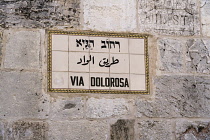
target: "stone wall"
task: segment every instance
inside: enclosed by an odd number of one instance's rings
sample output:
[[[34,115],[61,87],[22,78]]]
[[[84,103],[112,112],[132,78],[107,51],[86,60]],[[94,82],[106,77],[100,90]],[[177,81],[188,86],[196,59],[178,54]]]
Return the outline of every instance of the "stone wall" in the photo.
[[[0,140],[205,140],[210,139],[210,0],[204,0],[119,0],[20,0],[1,0],[0,3]],[[149,46],[151,95],[115,94],[48,93],[46,88],[47,84],[47,29],[63,30],[68,31],[83,30],[130,33],[144,33],[149,34]]]

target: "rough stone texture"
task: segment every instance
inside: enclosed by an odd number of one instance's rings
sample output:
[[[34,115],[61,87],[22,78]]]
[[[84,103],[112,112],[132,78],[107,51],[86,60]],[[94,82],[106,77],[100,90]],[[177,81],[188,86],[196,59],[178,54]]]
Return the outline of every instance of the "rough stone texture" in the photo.
[[[129,104],[126,100],[121,98],[115,99],[105,99],[103,98],[99,99],[93,98],[89,98],[87,102],[87,117],[92,118],[103,118],[117,116],[121,115],[125,115],[129,113]]]
[[[49,103],[48,98],[49,97],[44,94],[40,93],[42,89],[41,74],[36,73],[32,72],[8,72],[0,71],[0,100],[1,98],[0,107],[0,118],[8,119],[11,118],[46,118],[48,114],[48,109]]]
[[[10,30],[5,32],[5,36],[7,37],[7,41],[6,48],[4,66],[6,68],[10,68],[15,69],[13,68],[24,69],[39,69],[40,67],[41,60],[40,55],[40,42],[41,44],[40,36],[40,32],[38,31],[14,31]]]
[[[204,122],[198,121],[190,121],[180,120],[182,121],[177,121],[176,124],[176,139],[183,140],[209,140],[210,138],[210,121],[202,121]]]
[[[84,3],[84,27],[87,31],[87,29],[105,31],[132,31],[136,29],[136,1],[134,0],[102,0],[104,1],[96,0],[84,0],[83,5]]]
[[[2,39],[3,35],[1,31],[0,29],[0,66],[1,68],[2,60],[2,55],[3,41],[3,37]]]
[[[204,36],[210,36],[210,9],[209,11],[210,7],[210,1],[208,0],[201,0],[201,18],[202,28],[202,32]]]
[[[6,126],[5,122],[4,122],[0,120],[0,140],[4,140],[6,136]]]
[[[139,0],[138,3],[138,17],[140,32],[144,32],[165,35],[173,35],[177,36],[181,35],[186,36],[195,35],[199,35],[200,33],[200,28],[199,15],[198,4],[196,0],[189,0],[191,1],[185,0],[186,1],[178,0],[173,1],[171,0],[160,0],[156,1],[152,0]]]
[[[210,40],[200,39],[191,39],[187,41],[186,46],[186,61],[187,71],[190,72],[204,73],[209,74],[210,72]]]
[[[165,39],[160,39],[158,44],[160,53],[160,70],[170,72],[182,72],[183,70],[184,61],[183,60],[183,42],[179,40],[173,39],[169,39],[163,38]]]
[[[80,5],[80,1],[78,0],[67,0],[69,1],[63,0],[29,0],[31,1],[25,0],[1,0],[0,3],[0,26],[4,28],[7,27],[28,27],[32,28],[51,27],[57,25],[67,25],[70,27],[78,26],[79,25]]]
[[[204,77],[200,76],[196,77],[192,76],[187,76],[181,75],[183,76],[163,76],[157,77],[155,81],[156,91],[156,96],[155,100],[151,101],[148,100],[138,99],[136,103],[137,107],[137,116],[140,117],[144,116],[153,117],[170,117],[168,118],[175,117],[209,117],[210,111],[210,98],[209,94],[210,90],[210,78],[208,77]]]
[[[117,122],[115,124],[111,125],[111,129],[110,132],[111,130],[110,139],[113,140],[134,140],[134,120],[125,120],[119,119],[121,120],[117,120]]]
[[[150,120],[146,120],[144,121],[138,121],[136,125],[136,127],[137,127],[135,132],[136,136],[136,140],[173,140],[172,125],[170,121],[156,121]]]
[[[16,121],[18,122],[14,122],[8,130],[8,139],[11,140],[45,140],[47,139],[48,125],[46,122],[38,121],[40,122],[30,121]]]
[[[79,121],[68,121],[54,122],[50,122],[49,125],[49,140],[106,140],[108,137],[108,123],[105,121],[87,121],[81,120]]]
[[[50,114],[50,118],[52,119],[61,120],[65,120],[77,118],[83,118],[84,116],[84,99],[79,97],[77,98],[58,98],[53,100],[51,104]]]

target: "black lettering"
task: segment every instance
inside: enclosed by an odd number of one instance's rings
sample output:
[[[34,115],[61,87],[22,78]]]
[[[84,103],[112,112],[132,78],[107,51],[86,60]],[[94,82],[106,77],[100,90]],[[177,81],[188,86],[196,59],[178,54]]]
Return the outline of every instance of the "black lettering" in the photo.
[[[78,84],[78,76],[73,76],[75,77],[71,76],[70,75],[71,79],[72,86],[74,86],[76,81],[77,81],[77,86]]]
[[[100,77],[96,77],[96,86],[99,87],[100,87]]]
[[[118,87],[119,87],[119,78],[115,78],[115,86]]]
[[[129,87],[128,80],[126,77],[125,82],[125,87]]]
[[[84,85],[83,77],[81,75],[79,83],[79,86],[83,85],[81,86],[85,86]]]
[[[95,86],[95,77],[91,77],[91,86]]]
[[[108,83],[110,83],[110,79],[109,78],[105,78],[105,86],[108,87],[111,85]]]
[[[124,83],[124,78],[120,78],[120,87],[124,87],[125,86]]]
[[[114,82],[114,78],[110,78],[111,82],[110,80],[110,87],[115,87]]]
[[[101,87],[104,87],[103,82],[103,78],[101,76]]]

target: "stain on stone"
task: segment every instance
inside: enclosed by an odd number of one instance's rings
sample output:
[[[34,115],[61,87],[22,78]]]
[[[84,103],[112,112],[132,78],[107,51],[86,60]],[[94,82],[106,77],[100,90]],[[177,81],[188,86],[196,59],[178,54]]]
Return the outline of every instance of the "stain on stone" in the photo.
[[[65,25],[78,26],[79,24],[80,5],[80,1],[78,0],[70,0],[66,1],[66,0],[61,1],[45,0],[32,0],[28,1],[24,0],[1,0],[0,3],[0,27],[5,28],[16,26],[21,27],[28,27],[32,28],[41,27],[51,27],[55,25]]]
[[[205,126],[198,126],[200,125],[196,126],[189,126],[187,130],[183,133],[181,135],[179,139],[182,140],[190,140],[194,139],[199,140],[210,140],[210,124],[208,124],[208,125],[204,127]]]
[[[126,120],[121,119],[119,120],[115,123],[116,124],[111,125],[110,136],[111,134],[110,138],[111,136],[111,140],[134,140],[134,120],[130,120],[126,119]]]
[[[10,140],[41,140],[45,140],[47,139],[48,125],[46,122],[38,122],[22,121],[17,121],[12,124],[11,128],[7,130],[9,134],[9,136],[8,134]]]
[[[67,103],[69,104],[65,104],[64,109],[70,109],[75,107],[76,105],[77,104]]]

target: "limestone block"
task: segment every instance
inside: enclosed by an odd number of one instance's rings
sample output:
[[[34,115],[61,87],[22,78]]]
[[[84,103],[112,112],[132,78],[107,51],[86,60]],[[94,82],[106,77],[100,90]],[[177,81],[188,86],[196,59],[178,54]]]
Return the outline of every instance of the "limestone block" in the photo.
[[[152,0],[139,0],[138,3],[138,24],[141,32],[151,33],[156,34],[164,35],[181,36],[179,35],[186,36],[198,35],[200,34],[200,30],[199,13],[198,3],[196,0],[186,1],[179,0],[173,1],[169,0],[169,1],[160,0],[156,1]]]
[[[175,76],[161,76],[156,78],[155,80],[156,94],[156,98],[153,100],[148,100],[138,99],[136,103],[137,107],[137,116],[140,117],[144,116],[151,117],[165,117],[169,118],[176,117],[208,117],[210,113],[210,102],[209,98],[210,86],[210,78],[208,77],[196,76],[197,77],[191,76],[179,76],[173,75]]]
[[[19,121],[12,123],[8,130],[8,139],[13,140],[45,140],[47,139],[48,125],[46,122],[40,121]]]
[[[83,4],[84,12],[84,29],[104,31],[131,31],[135,30],[136,26],[136,1],[134,0],[107,0],[99,1],[101,0],[84,0]]]
[[[128,101],[122,98],[112,99],[105,99],[103,98],[99,99],[93,98],[89,98],[87,102],[87,117],[92,118],[103,118],[117,116],[121,115],[125,115],[129,114],[130,110]]]
[[[82,120],[78,121],[65,121],[57,122],[53,121],[49,122],[49,139],[52,140],[106,140],[108,136],[108,122],[104,121],[93,121]]]
[[[50,107],[50,117],[51,119],[60,120],[65,120],[77,118],[83,118],[84,116],[84,99],[80,97],[76,98],[69,98],[65,97],[67,98],[57,98],[52,100]]]
[[[39,31],[16,31],[8,30],[10,31],[5,31],[6,41],[6,48],[4,66],[5,68],[9,68],[16,69],[14,68],[21,69],[39,69],[40,67],[41,60],[40,59],[40,45],[41,45],[40,35]]]
[[[117,120],[117,122],[111,125],[111,129],[110,131],[111,133],[110,136],[111,134],[110,139],[113,140],[133,140],[134,138],[134,120],[130,120],[126,119],[127,120],[123,119],[119,119],[121,120]]]
[[[201,18],[202,28],[202,32],[204,36],[210,36],[210,1],[208,0],[201,0]]]
[[[147,120],[144,120],[136,122],[136,130],[135,132],[136,136],[136,140],[173,140],[173,135],[172,131],[173,131],[172,127],[172,123],[169,121],[161,121]]]
[[[0,140],[6,140],[6,123],[4,121],[0,120]]]
[[[187,71],[189,72],[193,72],[209,74],[210,72],[210,40],[204,39],[191,39],[187,41],[186,46],[186,63]]]
[[[3,35],[0,29],[0,66],[1,68],[2,60],[2,52],[3,42],[3,38],[2,37]]]
[[[210,139],[210,121],[192,121],[180,120],[176,122],[176,139],[183,140],[206,140]]]
[[[71,27],[75,27],[79,25],[80,5],[80,1],[78,0],[58,0],[54,1],[48,0],[47,1],[41,0],[35,0],[31,1],[23,0],[1,0],[0,3],[1,14],[0,15],[0,26],[4,28],[7,27],[27,27],[32,28],[51,27],[57,25],[67,25]]]
[[[160,64],[159,69],[163,71],[172,72],[182,72],[183,70],[184,63],[183,58],[184,54],[183,53],[183,42],[179,40],[173,39],[169,39],[163,38],[165,39],[160,39],[158,42],[159,51],[160,55]]]
[[[41,92],[42,89],[41,74],[33,72],[14,72],[16,71],[11,72],[7,72],[1,71],[0,74],[0,118],[11,119],[26,118],[46,118],[48,114],[49,104],[49,97]]]

